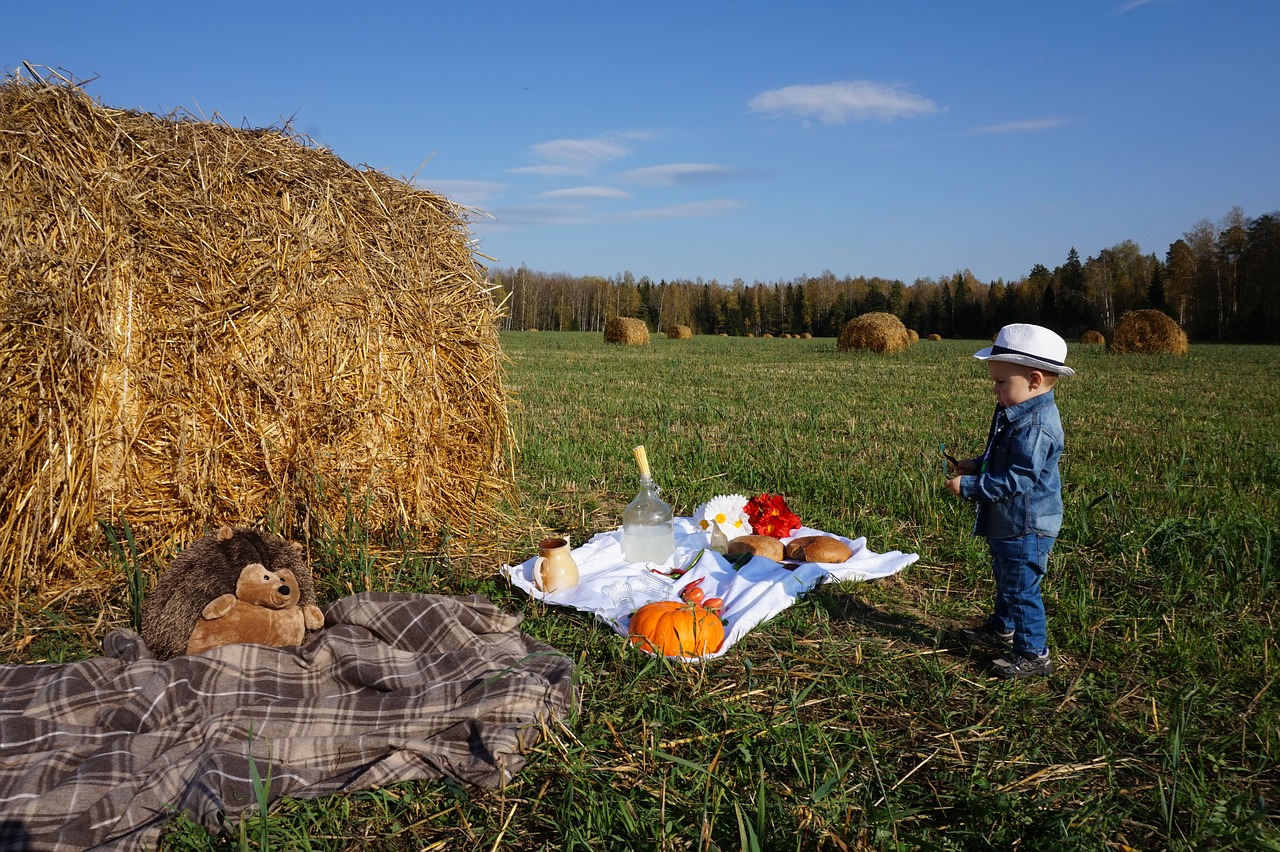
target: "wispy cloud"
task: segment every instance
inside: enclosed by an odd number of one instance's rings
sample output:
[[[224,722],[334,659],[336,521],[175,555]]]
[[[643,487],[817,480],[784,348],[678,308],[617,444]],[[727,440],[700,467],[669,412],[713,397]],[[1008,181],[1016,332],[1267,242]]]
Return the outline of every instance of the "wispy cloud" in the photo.
[[[603,186],[581,186],[550,191],[541,193],[540,197],[546,198],[571,200],[612,199],[626,199],[631,197],[630,193],[619,188]]]
[[[634,143],[651,138],[653,134],[646,131],[616,131],[585,139],[558,139],[536,144],[529,149],[534,158],[542,162],[530,166],[511,169],[511,172],[552,176],[587,173],[597,168],[602,164],[627,157],[634,152]]]
[[[415,183],[423,188],[446,196],[456,203],[466,206],[475,206],[480,205],[501,194],[507,187],[503,183],[474,180],[419,180]]]
[[[507,227],[519,225],[576,225],[586,223],[579,206],[548,204],[531,204],[503,208],[490,211],[492,217],[499,227]]]
[[[619,215],[618,218],[624,220],[686,218],[703,217],[721,215],[741,207],[742,202],[728,199],[713,199],[627,212]]]
[[[1143,6],[1166,2],[1171,0],[1127,0],[1123,2],[1113,11],[1113,14],[1122,15],[1128,12]]]
[[[1061,127],[1072,123],[1070,119],[1059,117],[1047,117],[1043,118],[1021,120],[983,126],[973,128],[970,132],[981,135],[994,135],[1012,133],[1037,132]]]
[[[673,163],[658,166],[646,167],[623,172],[620,177],[634,182],[655,185],[691,186],[717,184],[747,175],[746,171],[716,164],[694,163]]]
[[[773,115],[791,116],[806,120],[815,120],[828,125],[843,124],[857,120],[876,119],[884,121],[927,115],[937,111],[938,107],[932,100],[907,91],[904,86],[856,80],[813,85],[796,85],[762,92],[751,99],[747,104],[749,111]]]

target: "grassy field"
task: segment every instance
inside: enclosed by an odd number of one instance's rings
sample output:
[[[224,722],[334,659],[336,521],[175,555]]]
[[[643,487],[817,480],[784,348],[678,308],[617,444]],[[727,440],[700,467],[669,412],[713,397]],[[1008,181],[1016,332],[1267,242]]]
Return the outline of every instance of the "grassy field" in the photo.
[[[550,729],[515,782],[498,792],[427,782],[280,805],[265,822],[250,816],[233,833],[214,838],[180,820],[166,835],[165,848],[394,849],[1280,849],[1280,445],[1279,348],[1195,345],[1188,357],[1111,356],[1100,347],[1072,346],[1069,361],[1080,374],[1058,385],[1068,447],[1062,462],[1067,512],[1045,590],[1057,672],[1047,679],[1010,683],[988,677],[983,658],[955,641],[954,629],[985,614],[991,591],[985,544],[969,536],[973,509],[945,493],[939,443],[961,456],[980,452],[993,400],[973,341],[922,342],[898,356],[838,353],[831,339],[656,338],[645,348],[605,346],[598,335],[542,332],[505,334],[518,440],[512,526],[490,552],[402,553],[364,541],[358,528],[311,555],[330,599],[351,586],[488,595],[509,611],[525,611],[524,629],[575,659],[581,704],[567,726]],[[921,560],[887,581],[823,586],[708,665],[684,668],[649,659],[589,616],[532,602],[496,576],[501,562],[523,560],[546,531],[569,535],[575,544],[616,525],[637,484],[631,447],[645,443],[658,481],[680,515],[719,493],[779,492],[808,525],[854,537],[866,535],[870,549],[916,551]],[[49,626],[31,646],[7,649],[6,660],[67,659],[94,653],[107,623],[69,610],[41,614]],[[128,617],[123,581],[116,620]]]

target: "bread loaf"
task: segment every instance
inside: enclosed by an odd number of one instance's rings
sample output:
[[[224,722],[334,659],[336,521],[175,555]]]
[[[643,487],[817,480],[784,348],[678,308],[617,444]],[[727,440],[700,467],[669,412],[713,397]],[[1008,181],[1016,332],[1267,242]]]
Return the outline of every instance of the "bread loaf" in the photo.
[[[734,556],[749,552],[754,555],[761,556],[780,563],[784,557],[784,549],[781,541],[770,536],[750,534],[737,537],[729,541],[727,548],[727,555]]]
[[[829,563],[841,563],[847,561],[852,555],[850,548],[843,542],[831,536],[813,535],[794,538],[786,544],[784,552],[785,558],[806,562]]]

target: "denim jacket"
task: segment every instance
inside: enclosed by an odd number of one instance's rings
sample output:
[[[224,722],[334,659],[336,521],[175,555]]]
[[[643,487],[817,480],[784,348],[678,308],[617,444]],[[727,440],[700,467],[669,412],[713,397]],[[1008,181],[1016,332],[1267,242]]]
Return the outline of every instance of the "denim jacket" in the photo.
[[[978,505],[973,535],[990,538],[1008,538],[1030,534],[1057,535],[1062,527],[1063,507],[1058,461],[1064,447],[1064,433],[1052,390],[1007,409],[996,408],[986,449],[981,459],[980,473],[961,477],[961,497]]]

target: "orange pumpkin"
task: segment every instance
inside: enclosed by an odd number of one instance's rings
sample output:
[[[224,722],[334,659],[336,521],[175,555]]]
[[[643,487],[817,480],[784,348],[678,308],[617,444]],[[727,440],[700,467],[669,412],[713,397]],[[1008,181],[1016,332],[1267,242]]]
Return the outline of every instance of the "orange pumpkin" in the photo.
[[[629,641],[643,650],[666,656],[695,657],[713,653],[719,649],[724,639],[724,626],[717,613],[698,604],[675,601],[659,601],[643,605],[632,617],[629,627]]]

